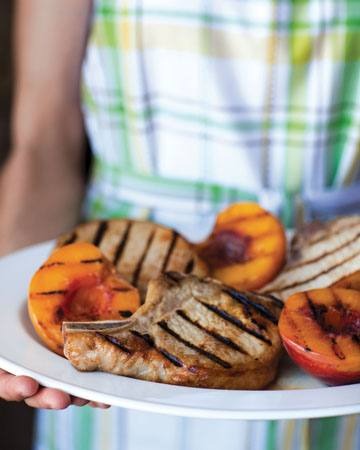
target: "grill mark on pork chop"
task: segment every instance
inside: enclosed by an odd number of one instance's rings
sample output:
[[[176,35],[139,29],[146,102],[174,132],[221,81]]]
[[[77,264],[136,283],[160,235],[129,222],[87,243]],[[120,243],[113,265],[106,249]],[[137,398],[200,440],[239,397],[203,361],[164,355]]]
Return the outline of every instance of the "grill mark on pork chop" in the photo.
[[[74,243],[77,239],[77,234],[76,232],[72,232],[70,236],[63,242],[61,246],[70,245],[68,244]]]
[[[129,221],[127,225],[124,233],[118,244],[118,246],[115,252],[113,263],[116,267],[117,266],[121,259],[122,254],[126,244],[132,225],[132,221]]]
[[[278,320],[272,313],[271,311],[267,309],[264,305],[256,302],[252,299],[250,300],[245,294],[230,288],[222,290],[227,294],[236,301],[244,306],[249,313],[250,307],[256,311],[261,315],[272,322],[273,324],[277,325]]]
[[[129,319],[122,320],[93,322],[65,322],[63,326],[66,356],[79,370],[101,370],[119,375],[160,382],[192,386],[234,389],[256,389],[269,383],[275,377],[281,346],[280,338],[275,325],[252,310],[253,317],[266,325],[269,332],[262,332],[242,313],[242,306],[238,304],[227,294],[222,291],[228,287],[216,280],[202,279],[196,276],[170,273],[170,276],[162,274],[156,279],[152,280],[147,299],[147,304]],[[93,332],[115,337],[131,351],[129,355],[107,342],[104,338],[90,337]],[[269,300],[269,306],[261,296],[258,300],[254,295],[255,300],[270,308],[276,316],[277,311]],[[240,352],[243,346],[247,353],[244,357]],[[225,318],[221,308],[229,311]],[[202,302],[210,303],[210,311]],[[257,335],[253,336],[248,332],[247,327]],[[249,299],[253,298],[251,294],[246,293]]]
[[[118,339],[115,337],[110,335],[97,333],[97,334],[102,336],[109,342],[119,348],[124,352],[128,354],[132,354],[132,351],[127,347]]]
[[[248,355],[248,353],[238,345],[230,339],[221,335],[216,332],[212,330],[210,330],[203,326],[198,322],[193,320],[182,310],[177,310],[176,313],[185,320],[214,338],[218,341],[227,346],[243,354]]]
[[[169,261],[175,247],[176,242],[179,235],[176,231],[172,230],[172,238],[166,255],[162,265],[160,273],[161,272],[165,272]]]
[[[216,314],[223,319],[231,323],[239,328],[243,331],[264,342],[269,345],[273,345],[270,339],[255,330],[249,328],[238,318],[230,314],[224,310],[218,307],[199,300],[198,301],[204,306]]]
[[[177,367],[183,367],[184,365],[181,360],[174,355],[168,352],[167,350],[158,348],[157,350],[166,358],[173,364]]]
[[[166,350],[162,348],[157,347],[155,343],[153,338],[148,334],[143,334],[139,332],[136,330],[131,330],[131,333],[146,342],[149,346],[149,347],[153,348],[157,351],[168,360],[177,367],[183,367],[184,363],[177,357]]]
[[[99,224],[99,226],[92,241],[93,245],[98,246],[100,245],[103,238],[107,230],[108,224],[108,222],[106,221],[100,221]]]
[[[260,293],[260,294],[253,291],[249,291],[251,294],[256,295],[267,298],[267,299],[271,300],[273,304],[277,307],[281,309],[284,307],[284,302],[273,294],[266,293]]]
[[[340,227],[334,232],[331,228],[331,226],[327,226],[326,224],[322,224],[324,228],[319,231],[323,231],[324,234],[315,239],[311,240],[311,238],[308,242],[309,246],[311,246],[318,243],[343,233],[343,232],[353,228],[359,225],[359,221],[354,222],[356,223],[346,223]]]
[[[167,323],[163,320],[156,324],[164,331],[169,334],[184,345],[190,348],[205,357],[226,369],[230,369],[232,366],[228,362],[223,360],[214,354],[200,347],[199,347],[185,339],[169,327]]]
[[[281,286],[277,291],[283,291],[294,288],[298,286],[301,286],[311,281],[315,280],[323,275],[328,273],[340,266],[354,259],[360,255],[360,252],[357,252],[338,263],[322,271],[311,277],[306,279],[299,282],[296,282],[290,285]]]
[[[183,277],[180,273],[172,271],[167,271],[169,272],[164,273],[164,275],[171,284],[174,285],[178,284],[183,278]]]
[[[307,265],[310,264],[314,263],[321,260],[321,259],[325,257],[330,256],[346,247],[352,242],[360,237],[360,233],[358,233],[353,237],[352,237],[348,240],[339,246],[334,248],[330,251],[326,251],[318,256],[309,260],[307,260],[294,264],[293,264],[286,270],[284,272],[288,273],[293,271],[294,270]],[[330,238],[334,237],[330,234]]]
[[[255,318],[251,317],[251,319],[250,319],[253,324],[262,331],[267,331],[267,328],[265,324],[261,323],[257,320]]]
[[[138,281],[144,261],[147,255],[153,241],[155,234],[156,230],[154,229],[149,236],[142,255],[141,256],[138,262],[134,271],[132,280],[132,284],[136,287],[138,283]]]
[[[103,263],[103,259],[101,258],[97,258],[95,259],[88,259],[80,260],[80,263],[83,264],[101,263]]]
[[[129,331],[135,336],[139,338],[140,338],[147,343],[149,347],[154,347],[154,341],[152,337],[149,334],[145,333],[141,333],[136,330],[133,330],[133,329]]]

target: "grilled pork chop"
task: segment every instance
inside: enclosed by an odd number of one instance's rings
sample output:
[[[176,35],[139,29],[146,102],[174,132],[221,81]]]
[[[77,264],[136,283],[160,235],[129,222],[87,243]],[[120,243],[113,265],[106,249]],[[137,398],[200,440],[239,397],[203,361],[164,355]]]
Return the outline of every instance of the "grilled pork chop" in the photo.
[[[86,241],[98,246],[106,258],[112,262],[121,276],[134,286],[139,288],[141,298],[144,299],[149,280],[156,277],[166,271],[176,271],[203,276],[208,275],[208,270],[205,264],[197,255],[193,249],[193,246],[182,237],[174,230],[150,222],[125,219],[113,219],[105,221],[93,221],[78,225],[73,231],[62,236],[58,239],[57,246],[61,246],[79,241]]]
[[[346,216],[324,223],[314,222],[307,225],[294,235],[291,245],[289,261],[279,276],[260,291],[264,293],[272,293],[284,300],[294,293],[314,289],[328,287],[343,278],[360,270],[360,216]]]
[[[247,292],[239,292],[209,278],[201,280],[195,276],[169,272],[150,282],[145,303],[128,320],[93,322],[63,322],[64,343],[64,354],[78,370],[87,371],[99,370],[150,381],[199,387],[237,389],[261,389],[275,379],[281,347],[277,324],[282,302],[274,297]]]

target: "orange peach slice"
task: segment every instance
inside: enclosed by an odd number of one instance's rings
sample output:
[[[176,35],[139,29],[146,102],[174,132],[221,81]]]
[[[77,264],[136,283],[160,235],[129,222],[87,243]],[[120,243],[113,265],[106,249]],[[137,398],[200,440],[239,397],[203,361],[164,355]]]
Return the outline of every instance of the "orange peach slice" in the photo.
[[[46,345],[52,350],[63,355],[62,321],[85,321],[119,319],[128,317],[141,305],[138,290],[119,277],[113,266],[104,257],[99,249],[90,243],[75,243],[56,249],[34,275],[30,283],[28,295],[28,312],[36,332]]]
[[[284,228],[278,219],[255,203],[238,203],[232,205],[220,213],[217,218],[214,229],[208,239],[197,247],[200,257],[210,266],[211,276],[238,289],[249,290],[259,289],[273,279],[278,273],[285,262],[286,250],[286,238]]]
[[[351,289],[335,288],[323,288],[295,294],[289,297],[281,314],[279,322],[279,331],[285,347],[291,358],[306,371],[329,384],[342,384],[360,381],[360,292]]]
[[[341,287],[343,288],[352,289],[360,291],[360,271],[356,271],[356,272],[341,279],[332,286],[335,287]]]

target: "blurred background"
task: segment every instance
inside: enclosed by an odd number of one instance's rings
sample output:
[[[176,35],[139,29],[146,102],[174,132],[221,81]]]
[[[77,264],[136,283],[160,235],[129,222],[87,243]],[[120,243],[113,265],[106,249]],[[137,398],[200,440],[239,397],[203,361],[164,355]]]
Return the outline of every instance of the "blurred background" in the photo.
[[[10,113],[12,90],[11,33],[11,25],[13,4],[12,0],[1,0],[0,3],[0,164],[3,163],[9,148],[10,134],[9,130],[10,126]],[[22,404],[12,403],[7,403],[0,400],[0,446],[1,450],[29,450],[32,441],[33,409]]]

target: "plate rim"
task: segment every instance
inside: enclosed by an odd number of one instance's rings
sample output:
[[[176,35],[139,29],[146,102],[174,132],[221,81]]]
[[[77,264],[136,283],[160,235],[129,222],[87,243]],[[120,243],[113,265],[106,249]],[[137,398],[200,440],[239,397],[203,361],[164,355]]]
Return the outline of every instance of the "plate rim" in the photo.
[[[299,392],[310,395],[320,392],[326,392],[325,397],[334,392],[349,391],[352,395],[352,391],[356,392],[359,396],[353,395],[354,403],[332,406],[310,406],[305,409],[296,409],[295,404],[293,408],[271,409],[220,409],[211,405],[207,407],[196,405],[184,405],[168,403],[161,398],[156,400],[147,398],[141,400],[125,396],[120,397],[108,394],[95,389],[89,389],[67,381],[62,381],[53,376],[48,376],[3,356],[0,349],[0,367],[7,371],[16,375],[25,375],[33,377],[43,385],[49,387],[64,390],[72,395],[79,396],[91,400],[126,408],[150,412],[188,417],[215,419],[275,420],[282,419],[294,419],[328,417],[338,415],[343,416],[351,414],[360,413],[360,383],[342,386],[300,389],[260,390],[236,390],[206,389],[149,382],[144,380],[131,379],[127,377],[117,376],[124,379],[135,381],[135,383],[151,383],[161,389],[165,385],[165,390],[169,389],[174,391],[175,396],[177,390],[189,389],[188,394],[199,390],[208,392],[218,396],[223,392],[242,394],[246,397],[252,394],[260,393],[278,401],[282,397]],[[26,247],[0,258],[0,270],[8,260],[16,259],[25,253],[31,253],[37,251],[44,252],[49,249],[54,241],[48,241]],[[39,266],[42,261],[35,263]],[[112,374],[105,374],[113,378]],[[49,351],[45,346],[44,350]]]

